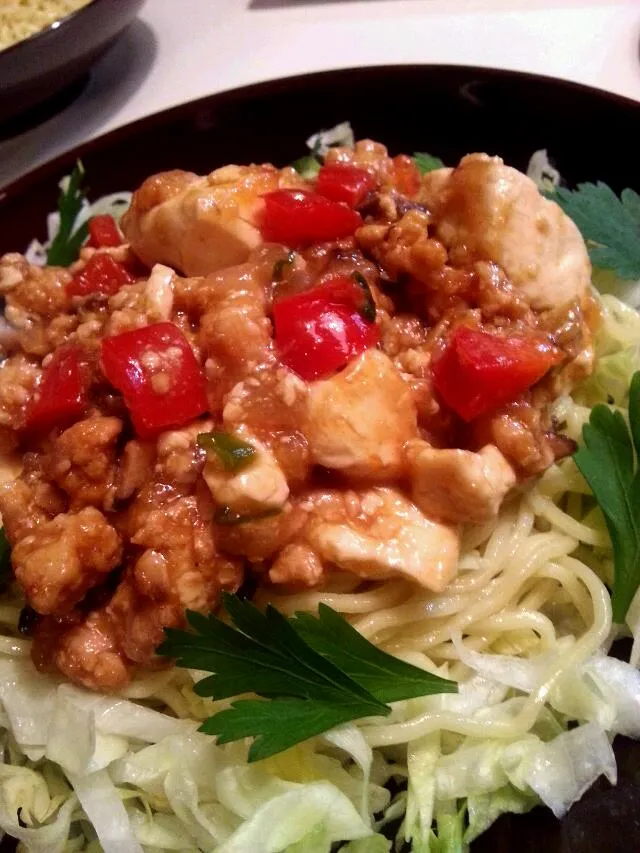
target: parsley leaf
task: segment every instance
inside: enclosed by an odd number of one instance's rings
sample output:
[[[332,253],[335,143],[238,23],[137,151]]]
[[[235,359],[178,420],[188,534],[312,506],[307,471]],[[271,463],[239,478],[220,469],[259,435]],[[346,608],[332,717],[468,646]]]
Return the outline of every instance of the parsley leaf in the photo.
[[[444,167],[444,162],[439,158],[425,152],[416,152],[413,156],[416,165],[421,174],[424,175],[434,170]]]
[[[264,614],[253,605],[226,593],[222,602],[235,627],[228,625],[213,615],[205,616],[188,611],[187,618],[193,632],[169,629],[157,653],[176,658],[178,665],[213,672],[194,686],[198,695],[224,699],[252,692],[262,699],[236,699],[231,707],[212,716],[203,723],[201,731],[216,735],[221,744],[247,737],[254,738],[249,754],[249,761],[262,759],[348,721],[370,716],[386,716],[391,710],[386,702],[457,689],[456,684],[436,677],[380,651],[361,636],[338,614],[324,606],[318,619],[303,613],[289,620],[270,605]]]
[[[309,613],[296,613],[293,622],[294,628],[313,649],[330,659],[359,684],[366,688],[381,701],[386,703],[423,696],[427,693],[457,692],[456,683],[424,671],[384,652],[372,644],[334,610],[326,605],[320,603],[318,619]]]
[[[225,471],[234,472],[246,467],[252,460],[256,452],[255,448],[249,443],[244,441],[229,433],[218,431],[197,434],[197,445],[208,452],[214,452],[220,460]]]
[[[591,489],[604,515],[614,551],[614,576],[612,596],[613,620],[623,624],[629,606],[640,583],[640,470],[638,466],[638,457],[640,450],[640,370],[632,378],[629,395],[629,428],[621,413],[603,405],[594,406],[588,423],[583,426],[584,446],[575,453],[573,458]]]
[[[338,703],[283,697],[271,701],[246,699],[233,702],[231,708],[209,718],[200,726],[200,731],[217,736],[218,743],[222,744],[253,736],[255,741],[250,748],[248,758],[250,762],[266,758],[337,726],[363,716],[362,707],[356,703],[342,702]]]
[[[579,184],[573,191],[560,187],[553,193],[549,195],[577,225],[587,243],[591,260],[595,267],[613,270],[624,280],[634,280],[640,278],[640,197],[633,189],[624,189],[619,198],[604,182]]]
[[[58,210],[60,217],[59,229],[47,252],[47,265],[67,266],[77,259],[79,251],[88,234],[88,222],[83,223],[74,231],[76,220],[81,210],[85,195],[81,186],[84,176],[84,170],[82,163],[78,160],[66,184],[61,190],[58,202]]]

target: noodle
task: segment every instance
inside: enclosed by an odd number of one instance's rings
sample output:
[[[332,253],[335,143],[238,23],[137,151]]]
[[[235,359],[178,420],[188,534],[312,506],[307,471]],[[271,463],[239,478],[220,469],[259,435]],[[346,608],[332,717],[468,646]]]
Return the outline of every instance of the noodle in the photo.
[[[370,746],[383,747],[415,741],[439,730],[480,738],[513,738],[532,729],[553,686],[562,673],[588,659],[605,641],[611,629],[611,610],[608,590],[590,567],[572,555],[581,544],[607,548],[609,543],[603,531],[588,524],[587,517],[575,519],[557,505],[570,495],[586,491],[571,460],[552,468],[543,479],[504,510],[494,524],[465,531],[458,578],[443,592],[437,595],[413,590],[403,581],[389,580],[359,592],[340,593],[311,591],[286,598],[272,597],[268,600],[288,613],[301,609],[314,611],[321,601],[350,617],[359,631],[392,653],[435,672],[446,672],[464,680],[470,672],[461,662],[450,637],[463,632],[465,649],[495,651],[517,632],[527,632],[527,657],[546,653],[552,662],[535,692],[528,697],[509,697],[480,716],[436,710],[435,696],[422,702],[435,707],[410,717],[407,710],[411,703],[403,703],[407,717],[361,727]],[[572,618],[559,620],[552,615],[559,606],[570,607]],[[567,624],[580,625],[580,632],[567,647]],[[551,485],[555,500],[547,496]],[[583,508],[583,501],[572,506]]]
[[[539,516],[546,519],[561,531],[586,544],[596,547],[606,547],[608,539],[604,531],[595,530],[587,525],[577,521],[550,500],[542,495],[538,494],[531,498],[535,510]]]

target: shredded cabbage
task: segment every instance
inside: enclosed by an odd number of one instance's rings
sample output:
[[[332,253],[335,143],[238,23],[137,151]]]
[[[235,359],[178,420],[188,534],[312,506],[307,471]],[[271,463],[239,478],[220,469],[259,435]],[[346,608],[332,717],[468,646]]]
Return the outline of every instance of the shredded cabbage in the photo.
[[[306,142],[307,147],[315,154],[321,157],[325,156],[328,151],[331,147],[338,146],[353,147],[355,142],[353,130],[349,122],[343,122],[327,130],[322,130],[312,135]]]
[[[560,173],[551,163],[548,157],[548,153],[546,149],[542,149],[534,152],[529,161],[526,172],[527,176],[536,183],[540,190],[545,191],[553,191],[556,187],[560,185],[561,179]]]
[[[93,203],[89,203],[87,199],[83,199],[80,211],[75,221],[76,228],[95,215],[108,214],[118,221],[131,204],[132,192],[121,191],[100,198]],[[47,238],[44,242],[34,239],[27,248],[24,255],[29,263],[41,266],[46,264],[47,251],[59,230],[60,218],[58,211],[54,211],[48,214],[46,222],[47,226]],[[59,186],[61,190],[65,190],[68,183],[68,176],[60,181]]]
[[[86,816],[90,821],[98,837],[104,853],[143,853],[142,847],[137,840],[125,808],[116,788],[105,769],[71,779],[75,792]]]

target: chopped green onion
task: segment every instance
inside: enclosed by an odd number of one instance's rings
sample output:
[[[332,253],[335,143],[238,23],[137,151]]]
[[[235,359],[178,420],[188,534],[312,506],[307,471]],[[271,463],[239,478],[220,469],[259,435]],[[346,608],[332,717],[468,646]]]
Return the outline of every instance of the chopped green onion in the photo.
[[[358,271],[355,271],[354,276],[356,282],[364,294],[364,301],[359,311],[362,317],[370,322],[375,322],[376,316],[376,305],[369,285],[365,277]]]
[[[222,464],[225,471],[234,472],[240,470],[250,463],[256,452],[255,448],[250,444],[228,433],[219,431],[214,431],[207,433],[200,433],[197,437],[197,445],[208,452],[216,453]]]
[[[291,164],[292,166],[300,176],[306,180],[312,180],[316,178],[320,170],[322,164],[320,162],[314,155],[307,155],[298,159]]]
[[[272,274],[272,280],[279,283],[282,279],[284,274],[285,268],[293,264],[295,257],[295,251],[290,251],[286,257],[278,259],[274,264]]]

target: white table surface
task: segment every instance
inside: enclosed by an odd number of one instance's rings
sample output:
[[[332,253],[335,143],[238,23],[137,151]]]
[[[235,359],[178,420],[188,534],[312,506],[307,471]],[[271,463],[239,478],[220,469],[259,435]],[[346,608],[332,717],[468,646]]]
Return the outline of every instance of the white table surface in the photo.
[[[147,0],[138,19],[95,67],[87,86],[71,104],[36,128],[0,143],[0,187],[42,162],[90,138],[141,117],[188,100],[241,85],[292,74],[341,67],[406,63],[443,63],[478,65],[536,72],[590,84],[640,101],[640,0],[460,0],[178,0]]]

